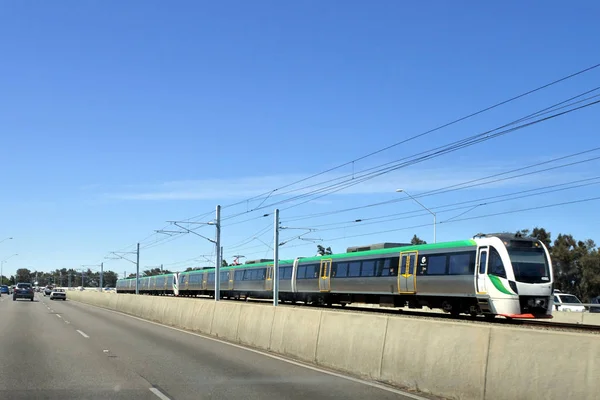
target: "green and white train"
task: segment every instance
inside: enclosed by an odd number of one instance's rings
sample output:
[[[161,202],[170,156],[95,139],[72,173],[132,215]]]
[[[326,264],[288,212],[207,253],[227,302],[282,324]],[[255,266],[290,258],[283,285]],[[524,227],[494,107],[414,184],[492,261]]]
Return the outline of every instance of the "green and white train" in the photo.
[[[279,299],[284,302],[299,302],[329,305],[334,304],[367,303],[393,307],[439,308],[456,315],[461,313],[492,317],[499,315],[511,318],[552,318],[553,275],[550,254],[541,241],[512,234],[480,234],[471,239],[433,244],[414,245],[394,243],[383,243],[369,246],[348,248],[346,253],[314,257],[300,257],[279,262]],[[224,298],[271,298],[273,288],[273,260],[257,260],[240,265],[221,268],[220,295]],[[140,278],[139,294],[169,294],[177,296],[214,295],[214,268]],[[117,293],[135,293],[135,278],[118,280]]]

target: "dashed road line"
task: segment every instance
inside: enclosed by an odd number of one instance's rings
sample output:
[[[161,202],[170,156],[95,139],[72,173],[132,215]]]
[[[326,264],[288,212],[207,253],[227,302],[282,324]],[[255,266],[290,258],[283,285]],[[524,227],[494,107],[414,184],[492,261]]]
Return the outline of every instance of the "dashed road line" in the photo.
[[[59,314],[55,314],[58,318],[62,318]]]
[[[162,400],[170,400],[170,398],[165,395],[157,389],[153,387],[149,388],[149,390],[159,398]]]
[[[77,330],[77,332],[83,336],[85,338],[89,338],[89,336],[82,331],[81,330]]]
[[[107,309],[101,307],[83,303],[85,307],[100,309],[106,312],[116,314],[147,323],[183,333],[189,335],[220,343],[243,350],[261,355],[293,365],[328,375],[379,389],[392,393],[398,394],[411,399],[418,400],[427,400],[427,398],[408,392],[375,382],[368,381],[317,367],[299,361],[295,361],[287,358],[269,353],[256,349],[254,349],[202,334],[197,333],[152,321],[118,311]],[[155,394],[157,393],[152,390],[156,388],[149,388]],[[166,395],[163,399],[170,400]],[[165,395],[156,390],[162,395]]]

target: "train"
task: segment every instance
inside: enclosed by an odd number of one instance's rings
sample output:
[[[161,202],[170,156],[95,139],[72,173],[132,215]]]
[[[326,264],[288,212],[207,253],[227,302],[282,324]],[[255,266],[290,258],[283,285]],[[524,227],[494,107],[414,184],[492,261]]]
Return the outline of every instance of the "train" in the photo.
[[[519,234],[500,233],[496,234],[478,234],[469,239],[430,244],[382,243],[364,246],[349,247],[345,253],[280,260],[278,272],[280,302],[343,306],[353,303],[377,304],[384,307],[439,308],[453,315],[466,314],[473,316],[519,318],[552,318],[554,281],[550,253],[542,241]],[[220,268],[220,297],[230,299],[273,298],[273,259],[250,260],[244,264]],[[197,270],[139,278],[138,293],[143,294],[183,296],[215,296],[215,268]],[[117,293],[135,293],[135,278],[117,280]]]

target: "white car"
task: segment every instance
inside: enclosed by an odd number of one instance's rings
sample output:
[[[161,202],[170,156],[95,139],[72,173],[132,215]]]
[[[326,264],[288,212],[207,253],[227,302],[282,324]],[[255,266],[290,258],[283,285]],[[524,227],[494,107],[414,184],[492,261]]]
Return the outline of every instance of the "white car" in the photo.
[[[582,304],[580,300],[574,295],[555,291],[554,296],[554,304],[555,310],[559,311],[574,312],[585,312],[585,306],[577,304]]]
[[[54,300],[61,299],[64,301],[66,301],[66,293],[64,289],[55,289],[51,292],[50,296],[50,300]]]

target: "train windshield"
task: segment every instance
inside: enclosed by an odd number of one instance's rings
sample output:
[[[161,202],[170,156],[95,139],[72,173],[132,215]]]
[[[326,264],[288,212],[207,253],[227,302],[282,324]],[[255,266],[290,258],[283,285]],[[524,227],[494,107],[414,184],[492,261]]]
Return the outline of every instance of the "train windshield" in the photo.
[[[516,281],[526,283],[549,283],[550,279],[549,264],[544,251],[542,248],[525,248],[513,249],[509,248],[508,251],[513,269]]]

